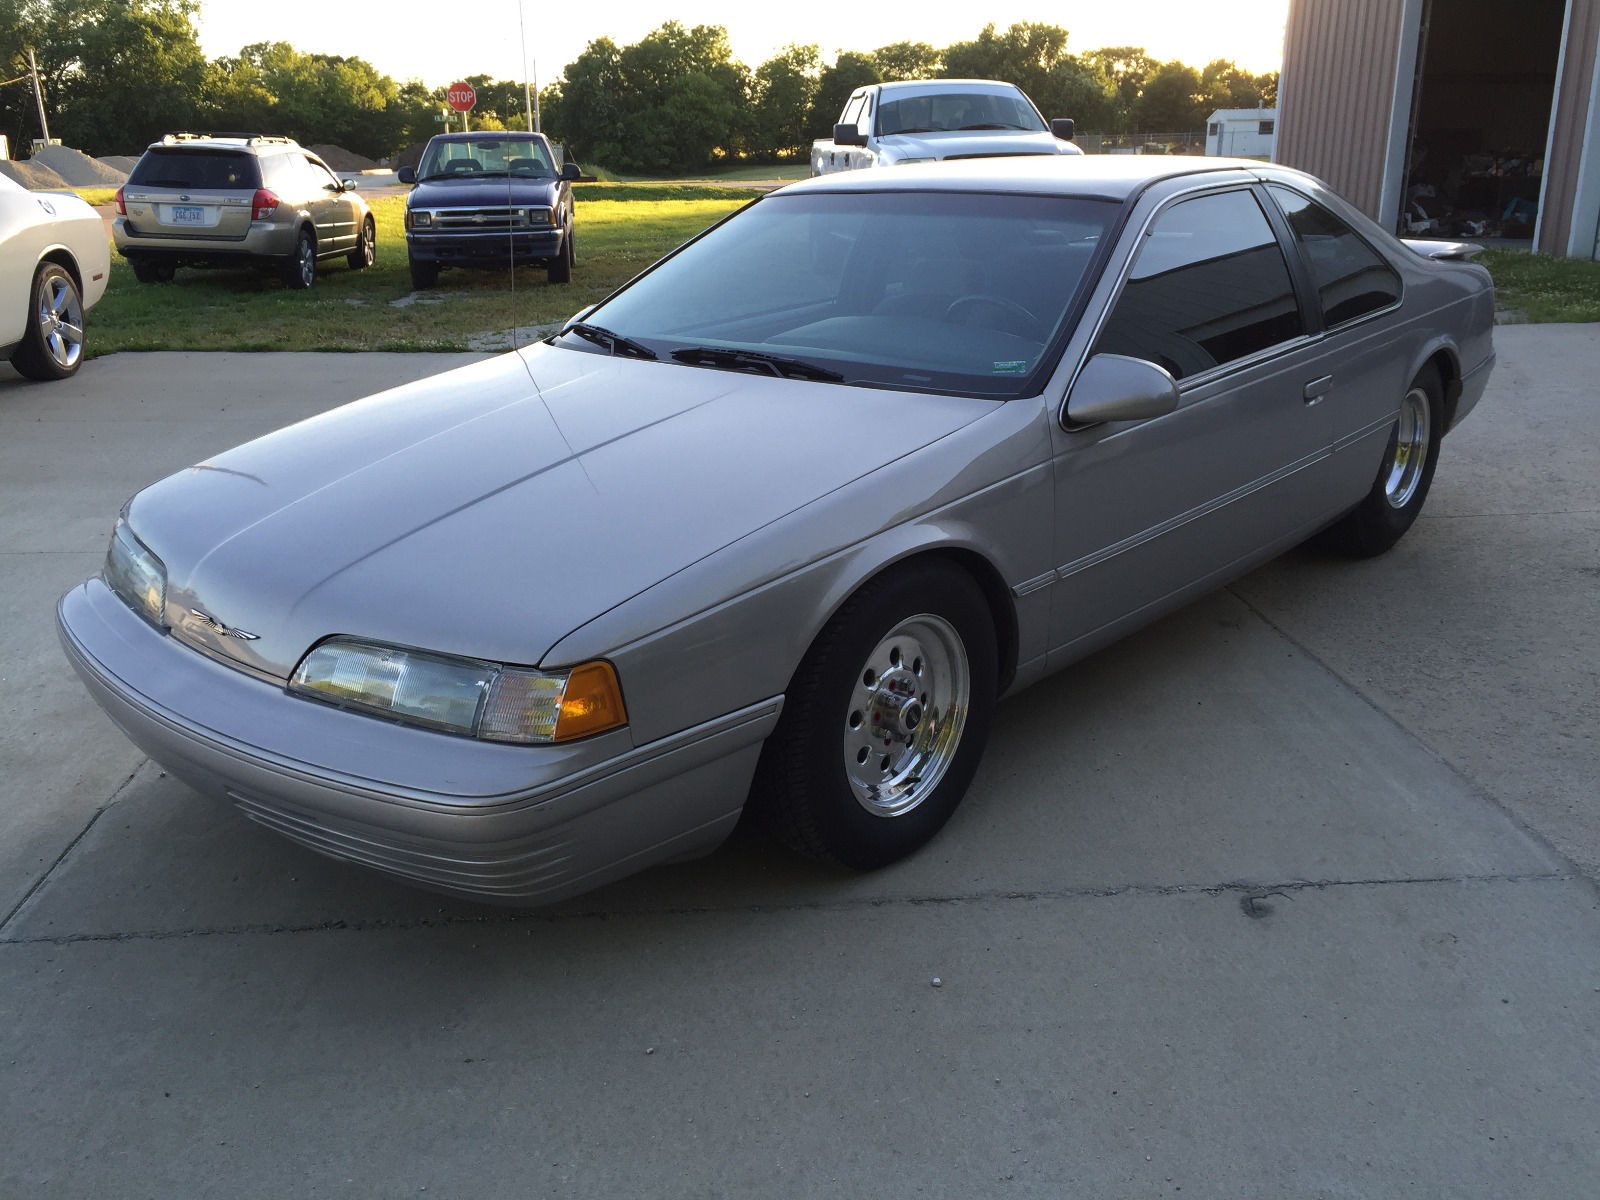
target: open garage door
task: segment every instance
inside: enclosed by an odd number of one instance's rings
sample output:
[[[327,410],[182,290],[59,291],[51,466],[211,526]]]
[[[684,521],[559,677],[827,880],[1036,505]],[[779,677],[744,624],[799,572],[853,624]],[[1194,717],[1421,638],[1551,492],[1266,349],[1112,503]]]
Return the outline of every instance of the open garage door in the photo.
[[[1566,0],[1427,0],[1423,15],[1399,232],[1417,235],[1532,240],[1543,200],[1545,156],[1554,102]]]

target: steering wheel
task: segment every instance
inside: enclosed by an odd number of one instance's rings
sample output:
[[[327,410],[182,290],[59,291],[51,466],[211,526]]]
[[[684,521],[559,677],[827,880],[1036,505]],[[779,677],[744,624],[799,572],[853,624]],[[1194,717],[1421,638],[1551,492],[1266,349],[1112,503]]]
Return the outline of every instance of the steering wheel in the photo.
[[[948,306],[944,314],[947,320],[997,330],[1043,343],[1047,339],[1048,332],[1038,317],[1019,303],[1002,297],[982,294],[968,294],[956,298]],[[976,316],[983,308],[1000,317],[999,321],[964,318],[960,315],[965,312]]]

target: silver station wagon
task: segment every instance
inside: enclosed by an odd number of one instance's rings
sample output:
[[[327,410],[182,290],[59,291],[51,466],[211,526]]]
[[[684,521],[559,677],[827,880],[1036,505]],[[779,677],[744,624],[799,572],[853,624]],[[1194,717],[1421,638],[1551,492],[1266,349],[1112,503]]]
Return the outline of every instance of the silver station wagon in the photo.
[[[1209,159],[1039,157],[842,174],[784,188],[742,209],[537,345],[342,407],[232,450],[136,494],[116,524],[104,570],[60,601],[63,644],[88,687],[132,739],[179,777],[304,845],[442,891],[512,903],[545,902],[717,846],[749,807],[798,850],[864,869],[913,853],[945,824],[973,779],[999,700],[1309,537],[1357,557],[1382,553],[1416,520],[1448,433],[1478,402],[1492,365],[1493,286],[1466,246],[1400,243],[1307,175],[1252,162]]]

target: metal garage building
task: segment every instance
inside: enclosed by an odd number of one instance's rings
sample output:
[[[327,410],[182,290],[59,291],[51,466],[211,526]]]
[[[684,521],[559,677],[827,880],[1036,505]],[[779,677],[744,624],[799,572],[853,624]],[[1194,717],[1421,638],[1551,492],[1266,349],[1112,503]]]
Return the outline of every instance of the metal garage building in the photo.
[[[1376,219],[1399,231],[1428,221],[1436,234],[1528,238],[1539,253],[1600,259],[1600,0],[1290,0],[1280,85],[1277,160],[1321,176]]]

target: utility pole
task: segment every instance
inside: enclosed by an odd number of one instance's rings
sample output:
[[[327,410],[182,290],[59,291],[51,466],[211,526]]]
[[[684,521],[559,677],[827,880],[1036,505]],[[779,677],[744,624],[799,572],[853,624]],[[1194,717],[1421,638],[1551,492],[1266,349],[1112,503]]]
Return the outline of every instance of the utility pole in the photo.
[[[39,79],[34,50],[29,46],[27,53],[43,140],[47,146],[50,142],[50,138],[43,97],[42,86]]]

